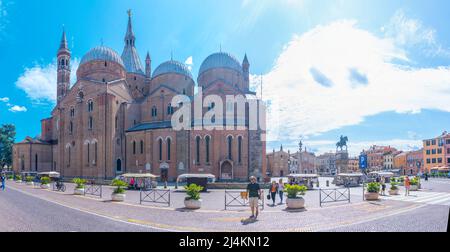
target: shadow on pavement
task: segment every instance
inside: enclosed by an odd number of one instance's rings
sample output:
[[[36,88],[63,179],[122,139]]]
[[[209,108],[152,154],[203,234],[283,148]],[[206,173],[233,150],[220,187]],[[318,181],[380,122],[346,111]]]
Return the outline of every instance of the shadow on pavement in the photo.
[[[245,219],[242,219],[241,222],[243,225],[247,225],[256,223],[257,221],[258,223],[258,220],[253,218],[249,218]]]

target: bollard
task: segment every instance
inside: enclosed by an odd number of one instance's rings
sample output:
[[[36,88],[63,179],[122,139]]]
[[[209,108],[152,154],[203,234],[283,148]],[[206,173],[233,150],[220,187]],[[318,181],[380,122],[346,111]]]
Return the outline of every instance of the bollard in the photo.
[[[329,187],[329,180],[326,181],[326,186]]]

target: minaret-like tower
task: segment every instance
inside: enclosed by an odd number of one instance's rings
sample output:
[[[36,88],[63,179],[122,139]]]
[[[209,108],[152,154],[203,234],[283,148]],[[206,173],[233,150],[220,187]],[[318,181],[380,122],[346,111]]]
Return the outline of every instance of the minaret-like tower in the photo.
[[[63,31],[62,37],[59,49],[57,53],[57,61],[58,59],[57,67],[57,98],[58,104],[62,98],[66,96],[70,88],[70,76],[71,72],[70,65],[71,53],[68,47],[68,45],[65,31]]]
[[[151,78],[151,58],[149,52],[147,52],[146,61],[145,60],[146,65],[145,66],[146,78],[149,79]]]
[[[244,84],[246,89],[248,90],[249,88],[249,71],[250,65],[246,53],[245,55],[242,66],[243,70],[244,78]]]

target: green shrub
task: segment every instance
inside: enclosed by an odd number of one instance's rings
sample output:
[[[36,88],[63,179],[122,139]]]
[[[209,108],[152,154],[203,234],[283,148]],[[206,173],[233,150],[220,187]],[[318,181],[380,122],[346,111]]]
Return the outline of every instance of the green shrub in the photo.
[[[116,187],[116,189],[112,192],[115,194],[124,194],[126,192],[125,188],[128,187],[128,183],[124,181],[118,179],[114,179],[111,184],[111,185]]]
[[[380,184],[376,182],[372,182],[367,184],[367,191],[370,193],[378,193],[380,190]]]
[[[398,184],[400,183],[396,182],[391,182],[391,190],[397,190],[398,188]]]
[[[20,175],[16,175],[15,179],[17,180],[15,181],[21,181],[22,180],[22,176]]]
[[[86,181],[86,180],[79,178],[75,178],[71,181],[76,184],[76,189],[83,189],[85,187]]]
[[[410,179],[410,185],[418,185],[419,183],[419,179],[417,177],[413,177],[415,178]]]
[[[14,179],[14,175],[8,175],[7,178],[9,180],[13,180]]]
[[[204,188],[201,186],[194,184],[190,184],[189,186],[185,186],[186,191],[187,195],[186,200],[199,200],[200,198],[200,193]]]
[[[287,197],[291,199],[299,198],[298,197],[298,195],[305,195],[306,190],[307,192],[307,187],[303,185],[299,185],[295,184],[291,185],[290,184],[286,184],[285,186],[285,190],[283,190],[287,193]]]
[[[40,180],[41,184],[44,185],[50,184],[51,180],[49,177],[42,177]]]
[[[391,186],[393,182],[394,183],[397,182],[395,177],[392,177],[390,181],[391,181]]]
[[[27,176],[26,178],[26,182],[32,182],[34,179],[34,177],[32,176]]]

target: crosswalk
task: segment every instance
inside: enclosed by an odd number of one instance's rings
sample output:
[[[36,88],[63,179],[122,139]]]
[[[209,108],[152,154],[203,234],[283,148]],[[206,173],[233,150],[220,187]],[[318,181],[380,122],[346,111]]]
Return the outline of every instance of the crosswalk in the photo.
[[[386,196],[381,198],[388,200],[392,200],[408,202],[419,203],[433,205],[439,205],[450,206],[450,193],[440,192],[429,192],[417,191],[413,191],[412,193],[411,191],[409,196],[406,196],[400,192],[400,195],[394,196]]]

